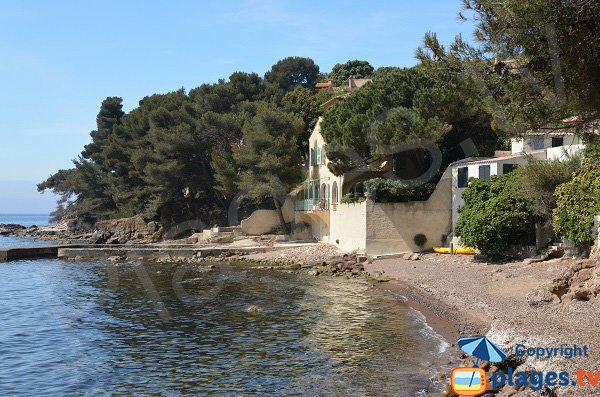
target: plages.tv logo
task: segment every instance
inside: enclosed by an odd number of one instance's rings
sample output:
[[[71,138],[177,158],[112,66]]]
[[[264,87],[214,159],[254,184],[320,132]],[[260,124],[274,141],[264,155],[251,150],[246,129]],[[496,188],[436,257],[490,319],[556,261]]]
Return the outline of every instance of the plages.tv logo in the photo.
[[[483,368],[477,368],[480,360],[492,363],[500,363],[507,359],[507,354],[484,336],[475,337],[460,338],[457,345],[468,354],[476,358],[473,367],[459,367],[452,370],[450,379],[453,392],[458,395],[467,397],[484,395],[488,391],[496,392],[501,388],[507,385],[513,387],[538,391],[548,396],[556,396],[556,387],[580,387],[591,388],[600,387],[600,371],[587,371],[580,367],[575,374],[564,371],[519,371],[511,367],[505,368],[505,371],[496,370],[488,375]],[[588,357],[588,345],[580,346],[576,344],[546,347],[542,346],[528,347],[519,343],[515,348],[514,356],[519,357],[529,356],[549,360],[556,357],[570,360],[579,357]]]
[[[479,360],[491,362],[502,362],[508,355],[494,344],[490,340],[484,336],[475,336],[477,337],[459,338],[458,343],[459,347],[468,354],[473,356],[477,359],[473,367],[459,367],[452,370],[450,379],[453,392],[461,396],[479,396],[485,393],[487,386],[486,371],[478,367]]]

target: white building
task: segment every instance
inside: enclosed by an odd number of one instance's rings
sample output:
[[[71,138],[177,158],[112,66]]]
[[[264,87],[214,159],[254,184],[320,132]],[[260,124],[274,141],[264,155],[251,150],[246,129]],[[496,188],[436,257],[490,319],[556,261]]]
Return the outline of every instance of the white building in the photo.
[[[446,171],[428,200],[411,202],[387,203],[375,202],[363,195],[362,182],[373,177],[381,176],[392,169],[392,161],[384,161],[377,167],[377,171],[352,172],[336,177],[327,166],[329,160],[325,154],[325,145],[319,120],[309,139],[310,150],[307,179],[301,188],[295,190],[295,224],[308,226],[307,237],[334,244],[345,251],[356,250],[376,255],[417,251],[442,245],[451,230],[451,185],[450,168]],[[425,234],[427,241],[422,247],[417,246],[414,239],[417,234]],[[350,202],[342,202],[342,198],[347,195],[353,198]]]
[[[462,193],[468,185],[469,178],[488,179],[494,175],[501,175],[509,173],[519,166],[527,164],[527,155],[543,160],[559,160],[568,155],[572,155],[582,151],[585,146],[573,132],[554,132],[529,132],[522,137],[511,139],[511,152],[497,152],[497,156],[491,158],[465,159],[452,163],[452,227],[453,235],[459,215],[458,210],[464,203]]]

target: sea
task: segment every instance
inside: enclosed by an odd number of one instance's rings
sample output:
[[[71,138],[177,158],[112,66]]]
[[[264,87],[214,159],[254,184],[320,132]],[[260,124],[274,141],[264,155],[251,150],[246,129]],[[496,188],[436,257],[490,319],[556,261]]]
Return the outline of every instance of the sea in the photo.
[[[425,323],[424,317],[405,303],[402,298],[360,280],[340,277],[320,277],[260,269],[250,269],[246,264],[218,263],[214,269],[192,264],[171,264],[136,261],[116,262],[43,259],[0,263],[0,396],[415,396],[438,396],[441,386],[429,380],[439,371],[448,344]],[[47,223],[47,215],[0,215],[0,222],[42,226]],[[0,248],[44,243],[26,238],[0,237]]]

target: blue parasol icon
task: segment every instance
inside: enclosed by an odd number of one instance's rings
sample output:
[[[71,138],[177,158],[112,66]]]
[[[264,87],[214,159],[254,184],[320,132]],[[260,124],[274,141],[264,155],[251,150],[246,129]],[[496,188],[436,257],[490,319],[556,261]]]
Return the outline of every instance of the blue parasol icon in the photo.
[[[459,338],[458,343],[459,347],[468,354],[469,354],[477,358],[474,367],[476,367],[480,359],[489,362],[500,362],[507,358],[507,354],[493,343],[485,336],[481,336],[479,337],[471,337]],[[475,374],[474,372],[468,385],[471,386]]]
[[[484,335],[479,337],[470,337],[460,338],[458,341],[458,345],[462,350],[478,359],[490,362],[500,362],[507,358],[507,354],[498,347],[487,338]]]

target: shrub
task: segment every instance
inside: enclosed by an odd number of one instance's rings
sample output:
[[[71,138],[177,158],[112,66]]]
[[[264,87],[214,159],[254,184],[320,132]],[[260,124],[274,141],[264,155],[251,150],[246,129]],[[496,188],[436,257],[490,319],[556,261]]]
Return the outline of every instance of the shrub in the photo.
[[[425,244],[427,242],[427,238],[424,234],[420,233],[414,236],[414,241],[416,245],[422,248]]]
[[[419,201],[423,201],[428,199],[437,185],[434,183],[426,183],[412,188],[408,186],[403,182],[399,180],[380,178],[374,178],[364,182],[364,188],[372,195],[374,202],[398,202]]]
[[[593,241],[593,217],[600,213],[600,142],[589,143],[586,152],[583,167],[576,172],[572,180],[559,186],[555,192],[557,205],[553,212],[553,224],[556,232],[563,235],[576,245],[587,245]]]
[[[460,215],[455,230],[463,244],[476,247],[484,254],[493,256],[504,254],[509,246],[520,244],[529,244],[535,241],[535,223],[541,219],[535,212],[531,202],[520,191],[516,173],[494,176],[487,180],[472,179],[463,193],[464,205],[459,210]]]
[[[581,167],[582,155],[575,155],[571,156],[565,151],[564,160],[560,160],[549,161],[536,159],[532,156],[528,157],[526,166],[518,168],[516,172],[524,194],[533,204],[534,208],[539,215],[544,217],[546,221],[550,221],[553,209],[556,207],[556,199],[554,192],[558,186],[571,180],[575,171]]]

